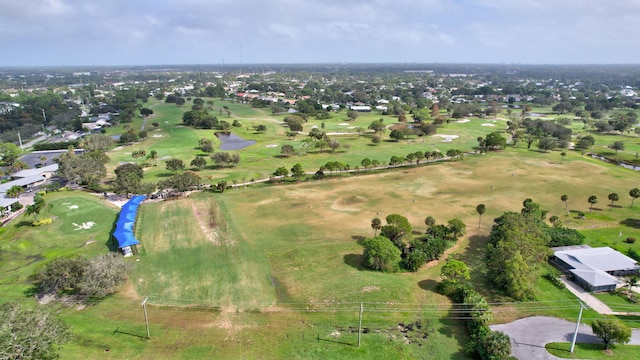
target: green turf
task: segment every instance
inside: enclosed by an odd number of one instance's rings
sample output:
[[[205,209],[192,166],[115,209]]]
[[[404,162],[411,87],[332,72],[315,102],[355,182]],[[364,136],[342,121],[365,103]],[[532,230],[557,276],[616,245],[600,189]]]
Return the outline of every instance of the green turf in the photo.
[[[640,357],[640,346],[614,344],[608,352],[604,351],[604,344],[592,344],[580,343],[576,344],[573,353],[569,352],[571,345],[570,343],[550,343],[545,345],[545,348],[553,355],[561,358],[574,359],[632,359]]]
[[[48,261],[58,257],[77,254],[90,257],[103,253],[109,250],[110,233],[115,222],[118,210],[105,202],[101,201],[99,197],[79,192],[60,192],[45,195],[45,200],[52,205],[50,215],[53,219],[53,223],[39,228],[31,227],[32,216],[22,215],[5,226],[6,231],[0,235],[1,240],[0,247],[0,292],[5,299],[22,298],[23,292],[28,290],[31,286],[27,279],[35,269]],[[90,228],[78,228],[84,224]]]

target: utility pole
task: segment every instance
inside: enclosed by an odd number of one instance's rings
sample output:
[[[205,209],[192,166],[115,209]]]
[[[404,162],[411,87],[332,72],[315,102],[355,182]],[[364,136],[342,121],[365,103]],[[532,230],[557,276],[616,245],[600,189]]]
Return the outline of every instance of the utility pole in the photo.
[[[359,348],[361,343],[362,323],[363,308],[363,304],[361,302],[360,306],[359,317],[358,337],[358,348]]]
[[[146,303],[148,299],[148,296],[141,304],[143,308],[145,320],[147,335],[147,339],[150,339],[150,336],[148,318],[146,308]]]
[[[572,343],[570,349],[570,353],[573,353],[575,345],[577,338],[579,327],[583,310],[588,308],[581,303],[583,302],[580,302],[580,310],[573,338]]]

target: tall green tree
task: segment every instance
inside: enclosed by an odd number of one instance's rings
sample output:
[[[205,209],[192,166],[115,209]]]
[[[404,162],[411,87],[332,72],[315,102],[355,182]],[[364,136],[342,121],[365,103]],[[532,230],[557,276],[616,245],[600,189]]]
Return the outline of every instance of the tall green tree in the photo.
[[[567,215],[569,215],[568,205],[567,200],[568,202],[568,195],[564,194],[566,195],[561,195],[561,201],[563,201],[565,205],[565,208],[567,212]]]
[[[595,205],[598,201],[597,197],[594,195],[590,195],[588,199],[588,203],[590,204],[589,209],[591,214],[594,203]]]
[[[184,162],[180,159],[176,158],[172,158],[165,161],[166,165],[166,169],[175,173],[176,173],[185,169],[185,167]]]
[[[592,322],[592,330],[594,334],[602,339],[602,340],[607,351],[610,345],[617,342],[623,344],[629,342],[631,339],[631,329],[619,321],[612,319],[597,319]]]
[[[510,296],[518,300],[528,300],[533,299],[533,289],[543,264],[545,264],[550,251],[547,245],[550,241],[550,236],[545,229],[538,207],[529,204],[526,211],[519,213],[508,212],[495,219],[487,247],[487,264],[490,278],[498,287],[504,290]]]
[[[619,152],[617,151],[621,151],[625,150],[625,145],[623,141],[614,141],[610,146],[611,149],[615,150],[616,154]]]
[[[299,180],[301,177],[305,175],[305,173],[301,165],[302,164],[296,163],[291,169],[291,173],[293,177]]]
[[[382,225],[382,223],[380,219],[378,218],[373,218],[371,222],[371,227],[374,231],[374,237],[377,236],[377,232],[381,229]]]
[[[460,237],[466,234],[466,224],[465,224],[460,220],[456,218],[455,218],[448,221],[448,231],[450,235],[450,236],[453,240],[457,240]]]
[[[118,194],[124,194],[128,196],[131,193],[135,193],[142,180],[144,173],[143,169],[140,165],[132,163],[127,163],[119,166],[115,169],[116,177],[113,186],[113,190]]]
[[[614,202],[619,201],[619,195],[616,193],[611,193],[608,195],[608,199],[611,201],[610,206],[610,211],[613,207]]]
[[[481,220],[482,216],[486,211],[486,207],[484,204],[480,204],[476,206],[476,210],[479,215],[479,219],[478,228],[481,228]]]
[[[427,216],[424,221],[426,226],[427,226],[427,231],[431,228],[436,224],[436,222],[435,218],[431,216]]]
[[[363,243],[364,247],[363,262],[365,266],[375,270],[386,272],[395,272],[399,270],[399,266],[401,259],[401,252],[388,238],[381,236],[377,236],[375,237],[366,239]]]
[[[205,158],[201,156],[198,156],[192,160],[190,164],[190,165],[195,167],[199,170],[200,170],[207,165],[206,159]]]

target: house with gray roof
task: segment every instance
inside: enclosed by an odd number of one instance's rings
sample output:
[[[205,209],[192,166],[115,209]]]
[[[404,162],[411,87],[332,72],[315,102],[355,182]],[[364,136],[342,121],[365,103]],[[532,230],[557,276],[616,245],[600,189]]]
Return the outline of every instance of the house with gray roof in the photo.
[[[570,279],[588,291],[594,292],[613,291],[619,286],[623,284],[616,276],[626,276],[640,273],[640,266],[637,261],[609,247],[592,248],[586,245],[572,246],[554,248],[554,255],[551,261],[562,270],[568,274]]]

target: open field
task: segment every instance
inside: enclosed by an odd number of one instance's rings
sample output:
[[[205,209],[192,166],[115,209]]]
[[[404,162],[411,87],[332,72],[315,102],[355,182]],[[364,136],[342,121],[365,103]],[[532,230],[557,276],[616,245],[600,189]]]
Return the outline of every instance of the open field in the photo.
[[[424,231],[424,217],[431,215],[440,223],[456,217],[467,223],[468,235],[455,245],[450,256],[465,261],[472,270],[472,281],[492,305],[497,323],[533,314],[559,316],[573,320],[578,312],[576,297],[541,278],[537,288],[538,303],[516,303],[488,288],[484,265],[486,240],[493,219],[506,211],[519,211],[523,200],[530,197],[568,226],[583,230],[588,244],[640,251],[640,243],[624,244],[624,237],[640,237],[638,204],[631,210],[628,189],[639,187],[637,173],[569,152],[563,161],[558,151],[546,153],[528,150],[519,143],[517,148],[481,156],[467,156],[464,161],[425,165],[367,174],[337,176],[320,181],[251,186],[228,190],[222,194],[196,193],[186,199],[142,204],[135,235],[142,242],[134,271],[120,293],[85,308],[56,306],[76,335],[76,340],[62,349],[62,358],[307,358],[420,358],[425,357],[463,359],[466,336],[447,299],[434,292],[441,264],[429,264],[416,273],[383,274],[362,268],[360,240],[373,235],[370,219],[396,213],[406,216],[417,233]],[[30,301],[28,275],[47,260],[61,255],[78,254],[89,257],[106,252],[109,235],[118,210],[97,196],[79,192],[46,194],[47,201],[53,204],[54,224],[41,228],[31,228],[26,217],[17,218],[0,237],[0,300]],[[279,119],[259,109],[228,103],[234,117],[246,124],[235,132],[258,143],[240,152],[243,160],[238,168],[201,171],[217,179],[264,178],[278,166],[290,167],[299,161],[308,172],[329,161],[339,160],[356,166],[364,156],[386,162],[392,156],[422,150],[471,149],[477,137],[505,127],[502,119],[478,119],[446,125],[438,133],[461,135],[451,143],[434,137],[419,141],[386,142],[374,147],[369,139],[352,134],[339,137],[353,146],[346,152],[279,158],[279,148],[266,148],[270,144],[298,143],[300,139],[286,140]],[[134,149],[157,150],[160,158],[177,156],[188,162],[198,153],[197,140],[213,133],[180,126],[182,110],[170,104],[152,104],[156,114],[146,122],[150,137],[144,142],[111,152],[112,165],[132,160],[129,153]],[[421,345],[407,343],[397,325],[421,320],[431,332]],[[146,340],[140,301],[148,296],[152,339]],[[161,160],[159,166],[147,169],[145,178],[159,180],[168,174]],[[359,304],[364,304],[362,347],[356,348]],[[347,115],[340,114],[325,123],[328,131],[341,126]],[[379,115],[362,114],[352,126],[366,126]],[[249,127],[261,122],[269,125],[266,134],[255,134]],[[479,228],[475,207],[482,202],[487,208]],[[611,209],[606,195],[617,191],[621,200]],[[591,215],[586,199],[595,194],[599,200]],[[559,196],[568,195],[569,215]],[[585,321],[599,316],[592,311],[585,312]],[[157,132],[149,125],[154,121],[161,123]],[[624,319],[633,326],[640,327],[636,319]],[[586,218],[577,218],[577,212],[586,212]]]

